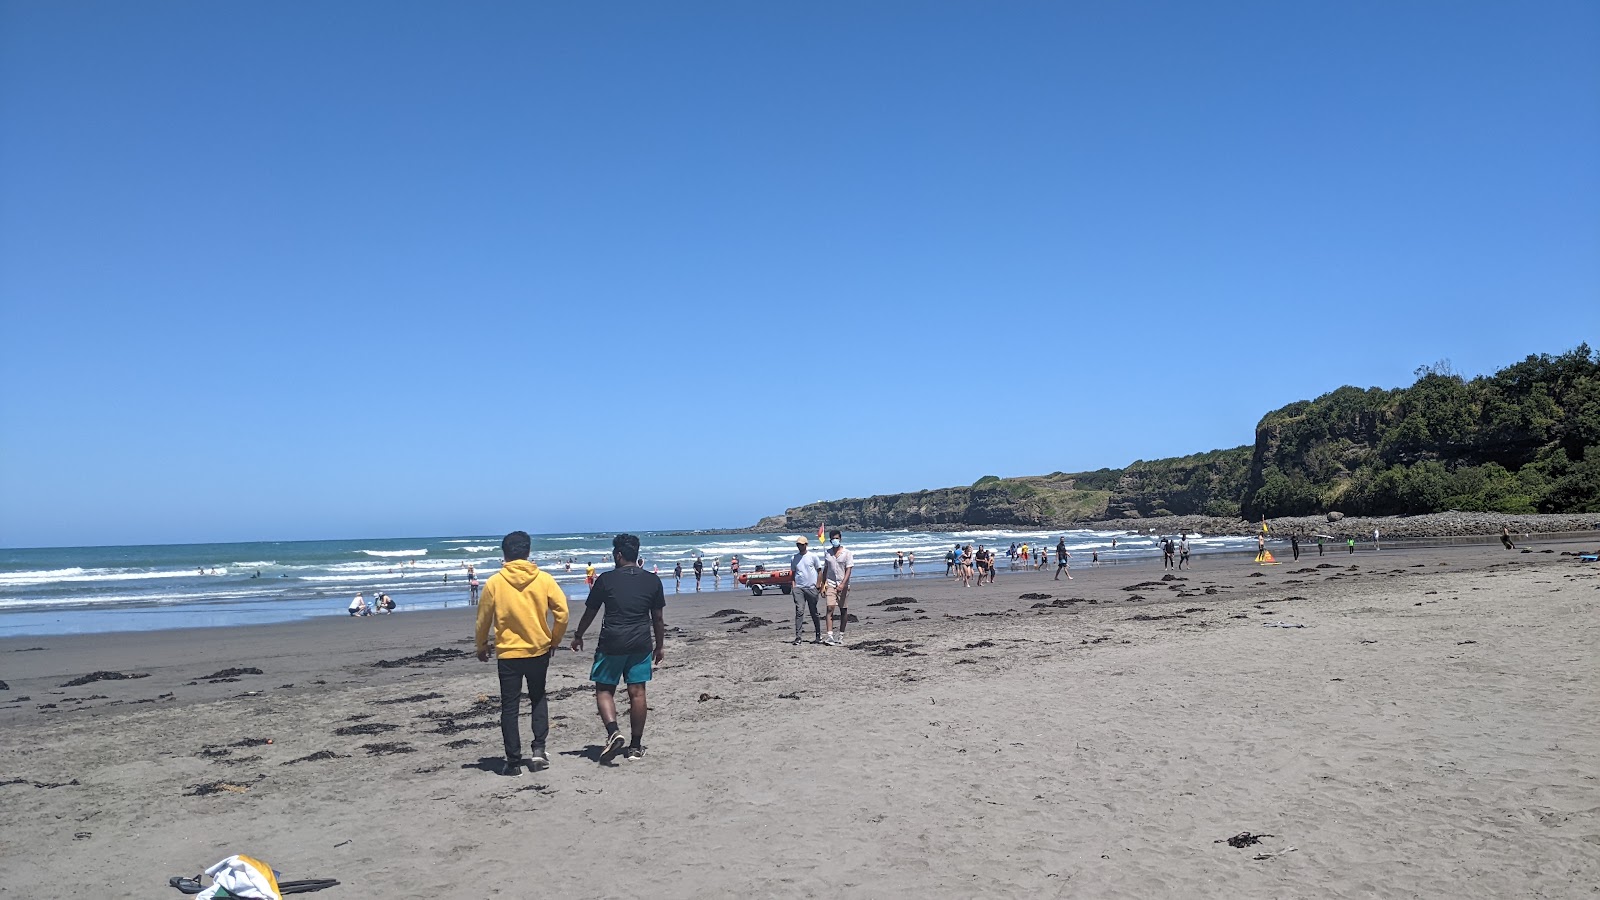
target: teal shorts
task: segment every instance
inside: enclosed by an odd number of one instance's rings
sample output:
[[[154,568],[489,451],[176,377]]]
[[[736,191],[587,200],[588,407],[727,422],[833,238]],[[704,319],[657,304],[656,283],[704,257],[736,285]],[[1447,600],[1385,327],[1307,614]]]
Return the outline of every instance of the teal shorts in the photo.
[[[603,653],[597,650],[591,672],[591,680],[597,684],[613,686],[624,680],[627,684],[641,684],[651,681],[653,652],[614,655]]]

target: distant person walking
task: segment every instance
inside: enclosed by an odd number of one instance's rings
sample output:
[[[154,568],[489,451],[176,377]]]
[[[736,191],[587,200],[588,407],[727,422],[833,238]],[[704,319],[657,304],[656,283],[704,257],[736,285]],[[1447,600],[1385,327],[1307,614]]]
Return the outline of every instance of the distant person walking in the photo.
[[[1374,528],[1373,533],[1374,550],[1381,550],[1380,542],[1380,533],[1378,528]]]
[[[1348,554],[1353,554],[1355,551],[1355,539],[1351,537],[1347,539],[1347,548]]]
[[[1163,569],[1171,568],[1174,564],[1174,550],[1172,541],[1168,538],[1164,538],[1161,545],[1163,552]]]
[[[792,644],[797,645],[802,644],[803,618],[808,609],[815,634],[814,643],[823,643],[819,607],[819,576],[823,563],[817,556],[809,552],[808,539],[803,535],[796,539],[797,551],[791,559],[790,565],[793,581],[791,589],[795,610],[795,634]]]
[[[820,583],[820,592],[825,605],[825,612],[828,628],[824,643],[835,646],[842,645],[848,622],[848,598],[849,584],[853,570],[853,554],[842,544],[842,532],[838,529],[832,529],[829,534],[830,546],[824,554],[824,566]],[[834,626],[835,609],[837,611],[839,624],[836,632]]]
[[[1067,574],[1068,580],[1071,580],[1070,569],[1070,554],[1064,542],[1064,536],[1059,539],[1055,549],[1057,560],[1057,569],[1054,580],[1059,580],[1064,570]]]
[[[1186,534],[1181,536],[1178,548],[1179,553],[1178,566],[1180,570],[1190,563],[1190,547]]]
[[[915,555],[914,551],[908,551],[907,556],[907,575],[914,578],[914,569]]]
[[[1317,548],[1319,557],[1322,557],[1325,553],[1325,538],[1320,534],[1316,536],[1317,538]]]
[[[531,702],[532,745],[526,764],[536,771],[550,765],[545,747],[548,730],[548,704],[544,689],[552,650],[559,645],[568,624],[567,598],[553,577],[528,560],[532,540],[525,531],[516,531],[506,535],[501,544],[504,565],[485,583],[477,613],[475,638],[477,658],[484,663],[489,660],[491,630],[499,684],[502,735],[505,753],[504,776],[522,775],[521,739],[517,718],[524,682]]]
[[[624,761],[641,760],[645,754],[642,739],[648,714],[647,685],[653,674],[653,665],[659,665],[664,657],[664,589],[660,578],[638,566],[639,538],[630,534],[618,534],[612,542],[615,568],[599,575],[586,600],[584,612],[570,643],[574,653],[583,650],[583,636],[597,615],[604,612],[590,676],[594,684],[597,711],[607,732],[600,758],[605,763],[622,750]],[[615,692],[619,680],[627,683],[631,740],[625,751],[617,719]]]
[[[703,561],[700,556],[696,556],[693,561],[692,565],[695,582],[695,592],[701,591],[701,581],[703,573]]]
[[[1501,541],[1506,550],[1515,550],[1516,548],[1510,533],[1508,527],[1503,525],[1500,536]]]
[[[481,585],[476,575],[474,566],[469,564],[467,567],[467,575],[469,591],[469,605],[478,605],[481,591]]]
[[[681,593],[681,582],[683,571],[681,560],[675,564],[673,572],[675,583],[675,593]]]
[[[1291,541],[1292,555],[1294,560],[1297,561],[1300,556],[1300,545],[1299,538],[1297,533],[1291,533]]]

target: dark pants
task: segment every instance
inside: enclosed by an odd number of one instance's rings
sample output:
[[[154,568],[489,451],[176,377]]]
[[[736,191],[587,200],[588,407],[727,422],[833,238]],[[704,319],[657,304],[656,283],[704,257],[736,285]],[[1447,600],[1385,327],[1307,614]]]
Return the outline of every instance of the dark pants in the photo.
[[[517,761],[521,759],[521,742],[517,718],[525,679],[528,695],[532,702],[532,746],[541,749],[545,744],[548,731],[548,703],[545,692],[546,675],[551,654],[547,653],[541,656],[525,658],[497,659],[497,667],[500,687],[501,723],[506,760]]]

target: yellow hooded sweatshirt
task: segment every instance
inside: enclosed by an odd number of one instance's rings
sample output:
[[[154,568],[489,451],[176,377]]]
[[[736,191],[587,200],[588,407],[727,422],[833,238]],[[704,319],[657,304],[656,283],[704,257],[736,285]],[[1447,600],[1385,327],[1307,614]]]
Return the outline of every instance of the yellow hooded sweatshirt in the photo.
[[[487,580],[481,594],[476,623],[476,646],[479,653],[488,651],[488,638],[491,627],[495,628],[495,651],[500,659],[540,657],[558,646],[566,630],[568,619],[567,599],[555,579],[527,560],[506,561],[500,571]]]

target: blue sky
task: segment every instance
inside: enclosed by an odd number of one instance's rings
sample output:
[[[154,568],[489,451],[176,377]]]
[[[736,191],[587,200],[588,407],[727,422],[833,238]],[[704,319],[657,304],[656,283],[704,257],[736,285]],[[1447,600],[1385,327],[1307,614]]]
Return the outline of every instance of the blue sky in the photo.
[[[0,546],[738,526],[806,501],[968,483],[981,476],[1084,469],[1247,443],[1265,411],[1346,384],[1396,386],[1439,357],[1471,375],[1600,337],[1600,6],[1592,3],[686,3],[6,3],[0,13]]]

